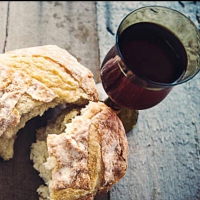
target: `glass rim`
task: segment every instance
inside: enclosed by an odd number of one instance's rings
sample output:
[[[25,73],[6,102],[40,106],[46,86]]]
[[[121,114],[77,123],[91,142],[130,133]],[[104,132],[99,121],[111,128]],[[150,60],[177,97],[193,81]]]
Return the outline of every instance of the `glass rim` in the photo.
[[[166,87],[170,87],[184,83],[190,80],[197,75],[200,70],[200,68],[194,73],[190,76],[184,79],[182,79],[185,73],[178,79],[171,83],[166,83],[153,81],[147,78],[143,77],[136,73],[130,68],[128,66],[126,63],[124,58],[120,50],[119,42],[119,32],[120,28],[123,23],[131,14],[140,10],[146,9],[149,8],[160,8],[173,11],[180,15],[181,15],[186,19],[198,30],[196,26],[192,20],[191,20],[182,13],[177,10],[174,9],[169,7],[163,6],[154,5],[150,5],[148,6],[144,6],[131,11],[124,17],[118,26],[115,38],[116,42],[116,44],[117,50],[120,56],[126,67],[127,68],[140,79],[146,81],[146,82],[154,85]],[[160,26],[161,24],[153,22],[150,22]],[[148,22],[150,21],[145,21]],[[136,24],[139,22],[135,23]],[[165,27],[164,25],[163,27]]]

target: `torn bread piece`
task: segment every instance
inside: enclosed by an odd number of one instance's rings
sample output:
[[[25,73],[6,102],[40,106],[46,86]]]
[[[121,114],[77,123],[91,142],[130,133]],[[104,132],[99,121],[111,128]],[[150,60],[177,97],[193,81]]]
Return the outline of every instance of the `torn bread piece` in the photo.
[[[55,121],[50,123],[45,127],[38,130],[36,143],[32,143],[30,157],[34,164],[34,168],[39,172],[39,176],[43,178],[45,184],[40,186],[37,191],[39,195],[39,200],[61,200],[93,200],[97,196],[107,193],[113,185],[119,181],[124,175],[127,169],[128,149],[128,144],[126,134],[122,123],[113,110],[102,102],[88,102],[90,103],[80,110],[74,109],[64,114]]]
[[[55,45],[43,45],[45,46],[40,46],[14,50],[0,55],[0,123],[1,127],[0,132],[0,155],[4,160],[8,160],[12,158],[14,154],[13,149],[14,144],[18,130],[25,126],[26,122],[36,116],[43,115],[45,111],[58,105],[65,104],[85,105],[90,101],[98,101],[98,95],[92,73],[89,69],[80,64],[75,57],[74,57],[65,50]]]

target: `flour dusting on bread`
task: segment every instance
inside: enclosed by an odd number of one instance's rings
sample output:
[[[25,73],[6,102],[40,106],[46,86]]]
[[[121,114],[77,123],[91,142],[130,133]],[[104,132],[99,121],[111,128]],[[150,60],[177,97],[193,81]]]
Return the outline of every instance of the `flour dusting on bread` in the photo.
[[[87,106],[81,110],[80,114],[73,117],[70,123],[66,123],[66,128],[62,133],[56,134],[53,131],[47,135],[46,141],[46,145],[41,148],[38,148],[45,144],[38,140],[32,145],[31,156],[35,167],[45,182],[47,187],[42,186],[38,189],[38,193],[44,194],[43,189],[50,195],[46,199],[56,200],[61,198],[64,200],[72,200],[79,199],[86,197],[93,200],[96,195],[100,195],[105,193],[124,176],[127,168],[128,146],[127,140],[124,128],[121,122],[114,111],[103,103],[101,102],[90,102]],[[41,160],[34,155],[39,155],[43,152],[42,148],[46,148],[48,155],[42,164]],[[51,173],[51,177],[44,175],[44,171],[47,171]],[[56,123],[53,125],[57,126]],[[53,128],[52,123],[51,126]]]
[[[36,130],[36,140],[31,146],[30,159],[32,160],[34,169],[38,171],[39,176],[43,179],[44,184],[39,186],[37,190],[39,200],[94,200],[95,197],[107,193],[113,185],[119,181],[125,174],[127,168],[128,150],[128,143],[124,127],[114,110],[113,110],[104,103],[99,101],[99,97],[92,72],[78,62],[76,58],[63,49],[55,45],[40,46],[13,50],[0,55],[0,123],[1,127],[0,134],[0,155],[5,161],[14,157],[14,144],[19,130],[25,126],[26,122],[35,117],[44,115],[46,111],[53,110],[55,115],[47,121],[47,125]]]
[[[98,94],[95,85],[92,72],[77,61],[75,57],[74,57],[65,50],[55,45],[43,45],[45,46],[40,46],[14,50],[0,55],[0,123],[1,127],[0,134],[0,155],[4,160],[8,160],[12,158],[14,154],[13,149],[14,142],[16,138],[18,130],[25,126],[26,122],[36,116],[43,115],[45,111],[60,104],[67,104],[86,105],[90,101],[98,101]]]

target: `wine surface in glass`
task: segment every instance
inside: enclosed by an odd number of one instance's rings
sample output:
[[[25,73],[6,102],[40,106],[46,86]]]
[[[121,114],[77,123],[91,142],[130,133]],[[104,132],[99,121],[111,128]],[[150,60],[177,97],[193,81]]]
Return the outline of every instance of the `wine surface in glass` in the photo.
[[[142,22],[130,26],[122,32],[120,36],[117,39],[117,43],[107,54],[102,64],[101,71],[101,77],[104,88],[109,97],[116,103],[124,107],[141,110],[142,109],[146,109],[155,106],[165,98],[172,88],[171,84],[179,80],[185,73],[187,65],[187,55],[183,45],[173,33],[163,27],[153,23],[146,22]],[[134,79],[130,79],[125,76],[121,69],[114,58],[117,53],[129,71],[130,69],[135,76],[142,80],[143,84],[144,85],[138,84],[138,81],[134,82]],[[155,88],[149,88],[145,87],[150,83],[150,85],[155,85]]]

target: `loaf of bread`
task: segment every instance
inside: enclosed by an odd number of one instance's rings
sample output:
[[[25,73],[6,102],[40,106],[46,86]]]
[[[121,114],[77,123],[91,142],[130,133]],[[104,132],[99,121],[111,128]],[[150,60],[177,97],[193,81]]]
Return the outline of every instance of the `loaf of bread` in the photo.
[[[1,127],[0,132],[0,156],[5,160],[11,159],[14,155],[14,144],[19,130],[24,127],[27,121],[37,116],[41,116],[51,109],[55,114],[52,119],[47,121],[47,126],[37,129],[36,140],[31,146],[31,151],[30,158],[33,163],[33,167],[37,170],[39,175],[45,183],[37,188],[39,200],[92,200],[96,197],[108,192],[112,186],[120,180],[124,175],[127,169],[128,149],[128,143],[124,127],[121,121],[113,110],[104,103],[99,101],[99,97],[92,72],[78,62],[76,58],[63,49],[55,45],[45,45],[41,46],[19,49],[0,54],[0,123]]]
[[[37,191],[39,195],[40,200],[93,200],[94,198],[108,192],[112,186],[120,180],[124,175],[127,169],[128,147],[127,139],[123,124],[116,114],[112,109],[102,102],[95,102],[91,101],[83,108],[68,108],[54,121],[51,120],[46,127],[42,128],[37,131],[37,138],[36,142],[32,144],[30,157],[34,164],[34,168],[37,170],[40,176],[44,181],[44,185],[40,186]]]
[[[17,134],[18,130],[25,126],[26,122],[36,116],[43,115],[46,110],[64,104],[86,105],[90,101],[98,101],[98,95],[93,77],[93,75],[90,70],[82,65],[70,54],[66,50],[62,49],[55,45],[46,45],[42,46],[14,50],[0,55],[0,127],[1,125],[0,134],[0,156],[5,160],[11,159],[14,156],[13,147]]]

